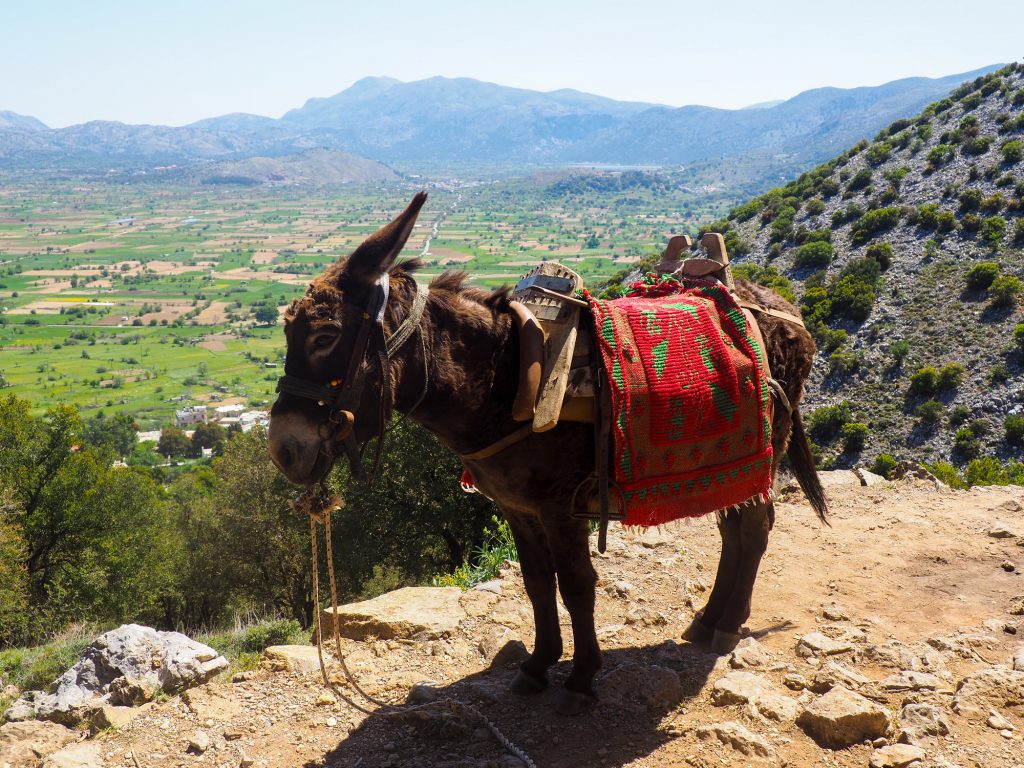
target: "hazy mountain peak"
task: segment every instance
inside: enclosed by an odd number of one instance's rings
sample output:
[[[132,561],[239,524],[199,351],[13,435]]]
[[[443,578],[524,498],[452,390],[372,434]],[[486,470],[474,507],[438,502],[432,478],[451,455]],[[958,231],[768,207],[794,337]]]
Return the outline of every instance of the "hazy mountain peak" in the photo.
[[[19,114],[12,111],[6,111],[0,110],[0,129],[12,129],[34,131],[48,130],[48,126],[41,121],[34,117]]]

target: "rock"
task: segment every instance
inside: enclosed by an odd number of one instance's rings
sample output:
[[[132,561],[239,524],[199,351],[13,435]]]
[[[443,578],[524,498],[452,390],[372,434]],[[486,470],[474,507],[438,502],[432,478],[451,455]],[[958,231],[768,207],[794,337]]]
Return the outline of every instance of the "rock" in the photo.
[[[406,587],[386,593],[371,600],[338,606],[338,625],[341,636],[352,639],[363,640],[371,636],[382,639],[416,638],[421,639],[436,639],[451,635],[466,616],[460,604],[461,590],[456,587]],[[323,633],[325,638],[332,636],[335,616],[329,607],[322,612]]]
[[[502,582],[500,579],[493,579],[491,580],[479,583],[472,587],[472,590],[490,592],[499,596],[503,595]]]
[[[818,476],[822,487],[827,490],[831,488],[850,487],[861,487],[863,484],[860,477],[851,470],[833,470],[831,471],[819,471]]]
[[[898,720],[900,728],[899,737],[900,741],[913,744],[927,737],[949,735],[949,725],[942,710],[935,706],[921,703],[905,705],[899,715]]]
[[[1020,534],[1013,528],[1006,523],[1001,521],[996,521],[988,531],[988,536],[998,539],[1010,539],[1019,538]]]
[[[51,693],[32,692],[19,700],[23,705],[14,712],[16,718],[7,713],[7,719],[23,719],[26,707],[35,717],[71,724],[78,722],[92,709],[106,688],[119,678],[125,677],[168,692],[182,690],[204,682],[228,666],[228,662],[211,648],[176,632],[161,632],[145,626],[129,624],[101,635],[84,651],[79,661],[54,682]]]
[[[882,689],[891,692],[896,692],[926,690],[936,690],[952,692],[951,686],[936,675],[924,672],[905,670],[881,680],[879,684]]]
[[[280,672],[285,671],[297,674],[312,674],[320,671],[318,650],[316,646],[300,645],[281,645],[267,647],[263,653],[262,665],[274,671]],[[329,651],[325,648],[323,656],[325,665],[329,667],[335,663]]]
[[[736,669],[742,669],[762,666],[773,662],[773,657],[754,637],[748,637],[740,640],[729,659],[730,666]]]
[[[1014,670],[1004,666],[996,666],[973,673],[960,682],[953,700],[953,711],[971,719],[981,719],[987,716],[990,710],[1024,704],[1024,672]]]
[[[989,727],[1000,731],[1007,730],[1011,731],[1015,729],[1012,723],[996,712],[992,711],[986,721],[986,723]]]
[[[41,768],[103,768],[104,764],[101,756],[100,745],[94,742],[83,742],[51,754],[43,762]]]
[[[674,708],[683,697],[683,689],[678,675],[674,670],[658,665],[647,665],[630,662],[616,667],[601,677],[598,686],[601,692],[601,701],[618,707],[628,703],[637,703],[649,709],[668,710]]]
[[[1001,565],[1002,569],[1007,572],[1014,572],[1016,569],[1016,565],[1012,561],[1006,560]]]
[[[902,768],[925,758],[925,751],[919,747],[907,744],[897,744],[883,747],[875,751],[871,756],[869,763],[870,768]]]
[[[797,722],[809,735],[823,745],[831,747],[845,747],[869,739],[885,736],[889,725],[889,713],[879,705],[842,686],[835,686],[827,693],[810,702],[799,715]]]
[[[796,715],[799,708],[798,703],[760,676],[749,672],[738,671],[730,673],[715,682],[712,692],[712,701],[717,707],[733,704],[748,704],[758,713],[765,717],[778,721],[793,719]]]
[[[94,708],[89,717],[90,726],[95,730],[101,730],[109,728],[120,729],[125,727],[141,713],[142,709],[129,706],[115,706],[105,705]]]
[[[783,679],[783,684],[788,688],[795,691],[799,691],[807,689],[810,684],[806,678],[798,673],[794,672],[790,672],[785,675]]]
[[[251,768],[256,764],[254,759],[243,754],[239,760],[239,768]]]
[[[797,645],[796,651],[799,656],[806,657],[820,655],[835,655],[851,651],[853,646],[849,643],[832,639],[820,632],[812,632],[800,638]]]
[[[618,580],[607,585],[605,589],[608,594],[615,597],[626,598],[630,596],[634,590],[633,585],[627,581],[623,580]]]
[[[1016,671],[1024,672],[1024,645],[1020,645],[1015,650],[1013,654],[1012,668]]]
[[[696,736],[702,740],[716,740],[722,744],[728,746],[745,757],[775,759],[775,752],[763,737],[755,734],[739,723],[730,721],[697,727]]]
[[[147,681],[126,676],[114,680],[110,685],[110,703],[116,706],[138,706],[152,700],[155,693],[153,686]]]
[[[858,467],[853,470],[853,471],[860,481],[862,486],[871,487],[882,485],[887,482],[885,478],[866,469]]]
[[[815,673],[812,683],[809,687],[816,693],[825,693],[836,685],[844,685],[852,689],[857,689],[872,682],[871,679],[841,664],[830,661]]]
[[[830,621],[848,621],[850,617],[846,608],[836,603],[831,604],[823,607],[822,612],[824,618]]]
[[[202,730],[196,730],[188,742],[187,751],[197,754],[202,754],[210,748],[211,743],[208,734]]]
[[[0,698],[11,699],[17,699],[21,694],[21,690],[14,684],[7,684],[0,693]]]
[[[40,758],[44,757],[77,740],[79,736],[73,731],[54,722],[29,720],[24,722],[10,722],[0,725],[0,759],[15,768],[35,768],[39,763]]]

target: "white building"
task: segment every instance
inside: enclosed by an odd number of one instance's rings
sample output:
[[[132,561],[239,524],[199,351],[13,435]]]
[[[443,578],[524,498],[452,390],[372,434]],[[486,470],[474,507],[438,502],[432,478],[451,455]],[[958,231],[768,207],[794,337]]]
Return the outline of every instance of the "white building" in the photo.
[[[198,406],[188,406],[182,409],[175,411],[175,426],[179,428],[195,424],[207,422],[207,408],[204,404]]]

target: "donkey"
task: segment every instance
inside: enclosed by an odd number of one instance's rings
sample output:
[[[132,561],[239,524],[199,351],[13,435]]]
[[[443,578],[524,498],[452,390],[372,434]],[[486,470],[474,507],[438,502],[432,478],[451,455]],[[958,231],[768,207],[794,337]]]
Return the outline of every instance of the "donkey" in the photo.
[[[324,478],[338,456],[348,453],[356,471],[362,446],[383,432],[392,408],[432,431],[451,450],[464,458],[510,435],[522,425],[511,418],[519,370],[518,332],[507,288],[491,292],[468,286],[465,272],[445,272],[423,289],[413,279],[421,261],[396,262],[427,196],[421,191],[398,217],[368,238],[350,255],[329,266],[285,312],[286,370],[270,417],[269,448],[272,461],[290,481],[310,487]],[[535,694],[547,687],[547,670],[562,657],[563,648],[556,605],[556,583],[571,620],[574,644],[573,667],[556,699],[557,712],[579,714],[597,700],[593,682],[602,662],[594,622],[596,572],[591,562],[588,522],[570,515],[571,492],[594,468],[593,426],[563,422],[551,431],[533,434],[484,459],[464,459],[480,490],[495,501],[512,530],[535,620],[536,645],[510,685],[515,694]],[[770,497],[717,513],[722,549],[714,586],[706,604],[681,636],[691,642],[708,643],[715,653],[731,652],[749,615],[752,590],[775,516]],[[759,318],[772,374],[782,383],[790,408],[776,407],[772,435],[777,466],[784,454],[817,513],[824,520],[826,505],[798,408],[815,353],[815,344],[803,326],[768,313]],[[737,280],[738,296],[792,317],[797,310],[770,289]]]

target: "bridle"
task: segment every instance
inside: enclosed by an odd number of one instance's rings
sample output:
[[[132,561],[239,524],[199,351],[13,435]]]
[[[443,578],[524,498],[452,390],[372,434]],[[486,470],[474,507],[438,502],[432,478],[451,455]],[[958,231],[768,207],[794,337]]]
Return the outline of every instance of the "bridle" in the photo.
[[[427,291],[417,289],[413,280],[414,296],[409,314],[390,337],[385,337],[383,320],[390,293],[390,276],[385,271],[375,283],[372,294],[360,313],[361,318],[344,377],[323,384],[286,373],[278,379],[276,392],[312,400],[327,410],[327,417],[320,430],[321,450],[329,456],[335,455],[333,446],[340,441],[349,460],[353,477],[371,483],[379,468],[382,456],[387,417],[393,402],[390,369],[392,357],[414,332],[419,330],[427,298]],[[369,372],[376,363],[380,371],[379,426],[373,470],[368,477],[362,468],[363,448],[355,437],[354,414],[360,402],[366,382],[366,374],[360,375],[360,366],[370,356]],[[427,380],[426,375],[422,400],[426,393]]]

